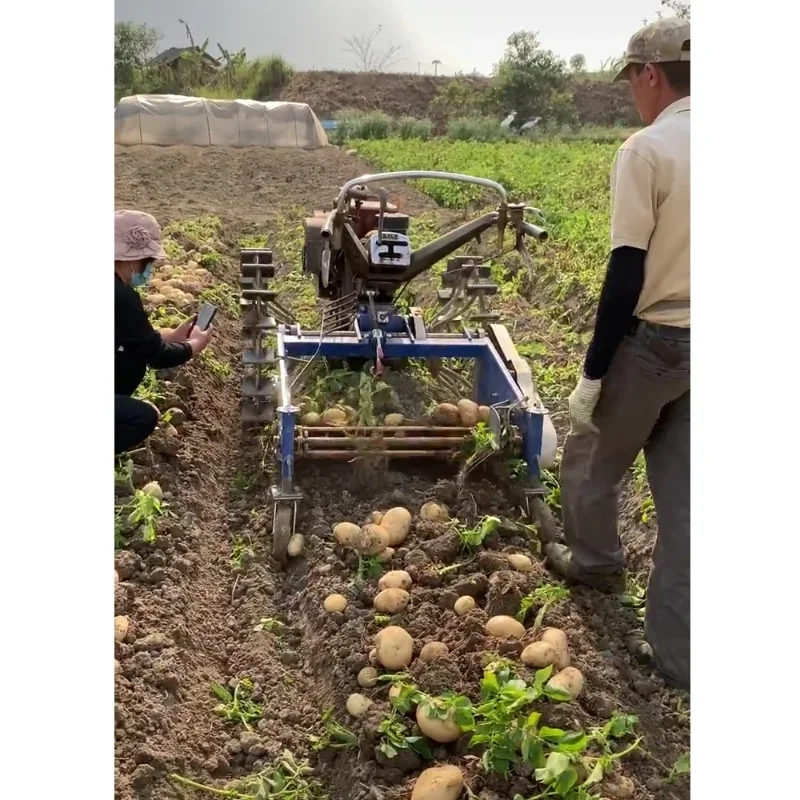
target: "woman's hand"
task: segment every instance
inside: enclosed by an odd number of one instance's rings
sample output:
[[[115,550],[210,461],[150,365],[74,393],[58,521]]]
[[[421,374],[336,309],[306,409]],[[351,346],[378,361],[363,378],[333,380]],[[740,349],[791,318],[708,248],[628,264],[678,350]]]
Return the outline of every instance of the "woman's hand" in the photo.
[[[205,330],[201,330],[196,327],[192,329],[191,334],[187,340],[192,350],[193,357],[198,355],[207,345],[213,331],[213,326],[211,325]]]
[[[160,331],[162,339],[168,343],[182,343],[188,341],[188,337],[189,331],[194,322],[194,318],[189,318],[176,328],[170,331]]]

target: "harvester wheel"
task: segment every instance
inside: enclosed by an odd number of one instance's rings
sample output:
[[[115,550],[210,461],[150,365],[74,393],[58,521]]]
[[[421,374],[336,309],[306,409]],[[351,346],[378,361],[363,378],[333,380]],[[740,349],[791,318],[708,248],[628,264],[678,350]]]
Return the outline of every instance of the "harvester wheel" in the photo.
[[[287,560],[288,556],[288,547],[289,541],[293,532],[292,527],[294,510],[292,506],[284,503],[277,506],[274,513],[273,526],[273,556],[280,564],[284,564]]]

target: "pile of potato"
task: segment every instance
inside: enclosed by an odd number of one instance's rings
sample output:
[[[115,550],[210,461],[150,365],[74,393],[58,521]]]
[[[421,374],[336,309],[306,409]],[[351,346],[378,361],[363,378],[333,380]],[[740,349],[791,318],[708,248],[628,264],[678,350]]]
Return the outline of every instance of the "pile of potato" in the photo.
[[[431,423],[438,426],[447,427],[457,427],[461,426],[472,428],[480,422],[488,423],[490,416],[490,408],[486,406],[480,406],[470,399],[460,399],[457,404],[441,403],[436,406],[431,415]]]

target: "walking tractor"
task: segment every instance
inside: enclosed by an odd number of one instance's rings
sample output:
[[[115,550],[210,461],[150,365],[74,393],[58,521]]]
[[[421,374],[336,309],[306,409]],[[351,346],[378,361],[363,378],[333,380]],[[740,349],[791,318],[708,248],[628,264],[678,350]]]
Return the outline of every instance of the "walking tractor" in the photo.
[[[262,249],[241,250],[241,294],[245,336],[242,417],[245,426],[272,424],[279,476],[271,490],[273,503],[273,554],[284,562],[302,496],[294,477],[297,459],[457,459],[463,456],[477,429],[512,440],[526,472],[527,501],[541,502],[540,470],[551,466],[556,454],[556,434],[526,361],[521,358],[499,316],[488,309],[489,298],[497,292],[486,258],[450,255],[491,229],[496,229],[500,255],[512,230],[514,248],[531,265],[526,238],[544,242],[548,233],[525,216],[542,217],[541,212],[522,203],[510,203],[505,188],[494,181],[460,174],[424,171],[402,171],[361,176],[344,184],[329,211],[319,211],[305,221],[303,271],[313,276],[321,306],[320,330],[303,330],[268,285],[276,274],[271,251]],[[367,424],[353,417],[304,425],[296,388],[305,370],[318,359],[342,363],[355,370],[367,365],[377,377],[411,361],[425,364],[438,383],[480,407],[483,425],[467,426],[461,417],[433,416],[429,425],[387,417],[385,425]],[[477,185],[500,196],[496,208],[416,249],[409,238],[409,216],[399,213],[382,184],[407,179],[453,181]],[[409,308],[403,297],[410,281],[447,258],[435,309]],[[458,386],[468,364],[471,386]],[[267,335],[277,339],[273,348],[266,344]]]

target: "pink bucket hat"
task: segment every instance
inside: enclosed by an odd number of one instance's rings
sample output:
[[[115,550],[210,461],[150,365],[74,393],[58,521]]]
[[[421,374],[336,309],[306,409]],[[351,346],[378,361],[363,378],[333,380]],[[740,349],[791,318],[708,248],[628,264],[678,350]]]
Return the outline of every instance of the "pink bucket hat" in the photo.
[[[161,243],[161,229],[155,218],[147,213],[133,210],[115,211],[115,248],[114,261],[132,261],[149,258],[156,259],[166,259],[166,254]]]

